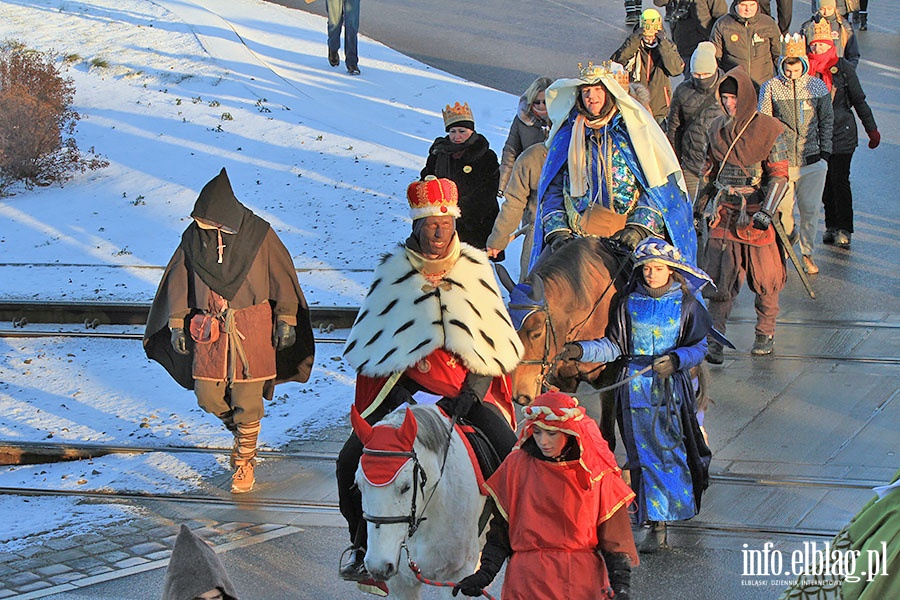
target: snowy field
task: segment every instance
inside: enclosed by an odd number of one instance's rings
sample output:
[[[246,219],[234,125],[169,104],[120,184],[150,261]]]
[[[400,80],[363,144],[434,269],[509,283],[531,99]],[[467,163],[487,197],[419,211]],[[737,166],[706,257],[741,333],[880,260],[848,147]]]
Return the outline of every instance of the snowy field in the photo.
[[[66,74],[75,81],[79,148],[96,150],[111,166],[81,175],[63,186],[14,191],[0,203],[0,298],[7,300],[116,301],[150,303],[163,268],[179,240],[200,187],[226,166],[238,199],[271,223],[293,255],[303,289],[312,306],[358,306],[378,256],[409,233],[405,188],[417,176],[433,138],[444,134],[440,108],[456,101],[470,102],[478,129],[500,153],[518,98],[437,71],[370,40],[360,39],[361,78],[327,66],[324,19],[255,0],[94,0],[10,0],[0,3],[0,39],[18,41],[72,60]],[[0,440],[89,442],[122,445],[228,447],[229,434],[157,365],[146,360],[138,340],[3,339],[0,355]],[[223,457],[164,454],[107,457],[86,461],[3,468],[0,485],[59,489],[187,492],[224,470]],[[352,396],[352,372],[341,362],[339,344],[320,344],[311,381],[280,386],[266,409],[260,444],[275,449],[294,439],[309,439],[345,419]],[[0,512],[17,516],[0,524],[0,551],[35,541],[35,536],[77,532],[127,517],[126,509],[53,498],[24,500],[0,495]],[[107,326],[104,332],[140,331]]]

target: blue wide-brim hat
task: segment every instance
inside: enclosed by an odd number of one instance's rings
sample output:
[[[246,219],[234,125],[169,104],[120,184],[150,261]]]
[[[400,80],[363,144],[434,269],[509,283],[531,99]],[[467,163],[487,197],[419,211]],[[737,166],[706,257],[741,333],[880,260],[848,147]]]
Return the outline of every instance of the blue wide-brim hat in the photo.
[[[636,247],[633,253],[635,261],[634,265],[635,270],[650,262],[660,262],[679,272],[683,276],[690,287],[695,290],[700,290],[703,286],[708,284],[715,287],[710,276],[703,270],[687,262],[682,256],[679,250],[662,239],[650,237],[640,242]]]

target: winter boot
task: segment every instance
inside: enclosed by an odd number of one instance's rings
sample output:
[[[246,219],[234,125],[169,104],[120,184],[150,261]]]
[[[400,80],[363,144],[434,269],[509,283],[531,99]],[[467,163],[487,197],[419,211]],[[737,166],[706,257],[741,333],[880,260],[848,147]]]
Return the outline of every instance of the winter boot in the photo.
[[[754,343],[751,350],[751,354],[754,356],[765,356],[773,353],[774,347],[774,336],[761,334],[756,334]]]
[[[706,361],[715,365],[723,364],[724,360],[724,349],[722,344],[716,341],[709,341],[707,349]]]
[[[231,455],[231,465],[236,470],[232,482],[232,492],[242,493],[251,491],[255,481],[254,470],[258,436],[260,429],[260,421],[248,423],[237,424],[235,433],[234,444]]]
[[[661,521],[648,521],[642,528],[646,533],[637,546],[638,552],[648,554],[655,553],[662,548],[666,547],[667,532],[666,527],[666,523]]]
[[[858,27],[860,31],[868,31],[867,18],[867,11],[860,10],[857,14]]]
[[[639,24],[642,10],[642,0],[624,0],[624,5],[626,14],[625,21],[626,26],[634,27]]]

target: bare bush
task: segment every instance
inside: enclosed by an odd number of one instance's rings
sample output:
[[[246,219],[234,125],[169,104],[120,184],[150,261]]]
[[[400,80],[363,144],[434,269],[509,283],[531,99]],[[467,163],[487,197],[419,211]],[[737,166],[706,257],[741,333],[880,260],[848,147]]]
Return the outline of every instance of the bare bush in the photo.
[[[78,173],[108,166],[108,162],[96,155],[82,156],[73,137],[80,115],[71,108],[75,90],[73,80],[62,76],[52,54],[29,49],[20,43],[7,41],[0,48],[0,196],[5,195],[11,185],[20,181],[29,189],[54,183],[62,183]]]

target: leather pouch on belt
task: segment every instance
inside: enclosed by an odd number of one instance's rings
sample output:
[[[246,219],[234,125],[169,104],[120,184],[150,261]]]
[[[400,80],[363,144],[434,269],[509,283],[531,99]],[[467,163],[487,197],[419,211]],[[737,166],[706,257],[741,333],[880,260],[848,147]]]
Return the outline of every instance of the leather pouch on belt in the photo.
[[[747,225],[742,226],[738,225],[740,214],[740,208],[723,204],[718,207],[716,218],[710,223],[709,238],[714,239],[726,239],[754,246],[766,246],[775,242],[775,233],[773,227],[769,226],[765,231],[752,226],[752,215],[759,210],[759,204],[751,204],[747,206],[746,213],[749,217]]]
[[[588,206],[586,211],[582,214],[578,222],[578,227],[581,231],[583,235],[588,235],[602,237],[606,238],[623,229],[626,224],[627,216],[623,214],[621,215],[605,207],[598,203]]]
[[[191,318],[190,325],[190,331],[193,341],[198,344],[210,344],[217,341],[220,333],[218,319],[211,315],[207,314],[196,314]]]

